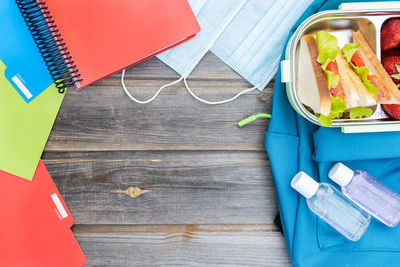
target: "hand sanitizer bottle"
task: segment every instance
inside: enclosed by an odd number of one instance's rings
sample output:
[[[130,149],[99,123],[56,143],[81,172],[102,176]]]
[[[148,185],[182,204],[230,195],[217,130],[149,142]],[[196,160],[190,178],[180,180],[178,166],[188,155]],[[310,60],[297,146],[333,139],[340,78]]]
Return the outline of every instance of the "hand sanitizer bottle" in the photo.
[[[324,183],[319,183],[314,180],[304,172],[300,172],[291,180],[291,187],[292,187],[306,198],[308,207],[319,217],[347,238],[353,241],[359,240],[368,228],[371,218],[369,214],[368,214],[352,202],[339,191],[331,185]]]
[[[354,171],[341,163],[336,163],[331,169],[328,175],[330,179],[340,185],[343,193],[360,207],[385,224],[392,227],[396,226],[400,220],[400,195],[366,172],[358,170]]]

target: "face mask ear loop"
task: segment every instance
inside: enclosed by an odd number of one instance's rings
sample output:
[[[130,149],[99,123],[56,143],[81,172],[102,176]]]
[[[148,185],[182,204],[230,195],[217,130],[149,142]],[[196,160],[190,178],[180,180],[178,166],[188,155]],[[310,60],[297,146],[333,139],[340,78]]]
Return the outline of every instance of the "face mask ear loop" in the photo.
[[[185,86],[187,90],[191,95],[193,97],[197,100],[201,102],[209,105],[213,105],[224,104],[230,102],[234,100],[240,96],[247,93],[257,89],[256,87],[244,90],[240,92],[233,97],[229,99],[220,101],[212,102],[202,99],[193,93],[190,88],[187,82],[187,77],[184,77],[183,79]]]
[[[182,77],[175,81],[164,85],[158,89],[154,96],[147,100],[143,101],[137,99],[132,96],[129,92],[125,85],[125,68],[122,72],[121,81],[122,87],[125,92],[130,99],[139,104],[147,104],[151,102],[156,99],[159,94],[166,88],[179,82],[182,81],[183,77]]]

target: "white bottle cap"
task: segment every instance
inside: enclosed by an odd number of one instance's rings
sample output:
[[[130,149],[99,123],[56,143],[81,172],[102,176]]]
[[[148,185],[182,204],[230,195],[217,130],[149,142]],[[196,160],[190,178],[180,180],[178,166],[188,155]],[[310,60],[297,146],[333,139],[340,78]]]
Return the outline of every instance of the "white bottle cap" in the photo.
[[[336,183],[341,186],[346,186],[352,179],[354,175],[354,174],[353,170],[352,170],[343,164],[339,162],[333,166],[329,172],[328,177],[334,181]]]
[[[319,183],[317,182],[304,172],[302,171],[295,175],[291,182],[291,187],[301,194],[306,198],[309,198],[313,196],[317,191],[319,187]]]

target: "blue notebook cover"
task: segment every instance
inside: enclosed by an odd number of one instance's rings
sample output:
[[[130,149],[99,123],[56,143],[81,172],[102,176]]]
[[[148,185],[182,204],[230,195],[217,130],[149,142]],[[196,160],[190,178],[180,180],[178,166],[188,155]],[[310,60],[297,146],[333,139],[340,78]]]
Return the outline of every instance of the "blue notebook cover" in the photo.
[[[52,79],[41,55],[16,4],[15,0],[0,0],[0,34],[1,38],[0,45],[0,59],[6,66],[6,70],[4,74],[7,79],[26,102],[30,102],[53,83]]]

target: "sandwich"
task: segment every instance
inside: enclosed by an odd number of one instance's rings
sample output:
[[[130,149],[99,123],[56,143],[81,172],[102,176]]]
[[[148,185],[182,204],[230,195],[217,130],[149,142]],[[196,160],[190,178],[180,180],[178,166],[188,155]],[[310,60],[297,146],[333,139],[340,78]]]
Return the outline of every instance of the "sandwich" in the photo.
[[[313,35],[306,35],[301,39],[298,53],[297,92],[300,102],[310,108],[318,118],[320,124],[328,127],[332,125],[332,119],[347,118],[352,119],[371,116],[373,112],[370,108],[378,103],[400,103],[400,94],[368,44],[360,33],[353,33],[353,43],[345,45],[342,49],[338,48],[336,36],[324,31],[320,31]]]
[[[353,43],[348,44],[343,47],[343,51],[346,59],[350,64],[354,70],[362,80],[365,86],[374,92],[375,92],[375,98],[377,103],[386,104],[400,104],[400,92],[397,87],[376,56],[360,32],[353,32]]]

